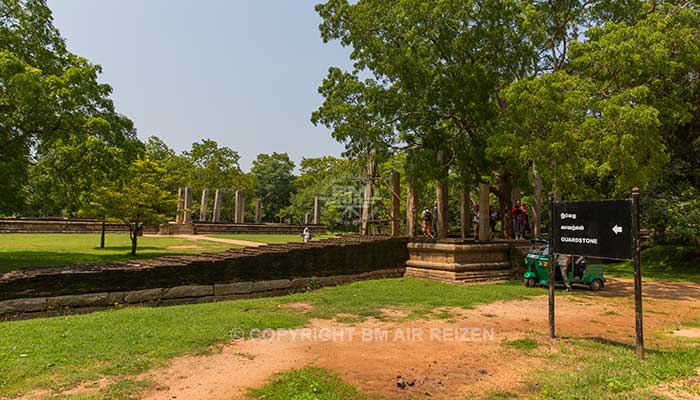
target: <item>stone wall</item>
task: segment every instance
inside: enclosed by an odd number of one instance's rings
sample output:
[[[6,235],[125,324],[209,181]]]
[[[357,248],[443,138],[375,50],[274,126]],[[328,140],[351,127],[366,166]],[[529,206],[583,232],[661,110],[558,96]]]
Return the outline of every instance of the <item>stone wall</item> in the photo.
[[[48,219],[0,219],[0,233],[101,233],[102,224],[100,221],[90,220]],[[128,227],[120,223],[108,222],[106,225],[106,232],[113,233],[124,233],[128,232]],[[156,233],[158,229],[145,227],[145,233]]]
[[[150,260],[105,264],[79,265],[57,268],[37,268],[16,270],[0,276],[0,318],[8,319],[33,313],[44,315],[55,315],[79,309],[90,310],[125,304],[165,305],[214,301],[282,294],[314,287],[382,277],[398,277],[403,275],[408,254],[406,238],[371,237],[345,237],[315,242],[264,246],[256,248],[235,249],[224,252],[185,256],[168,256]]]
[[[165,235],[186,233],[191,234],[291,234],[301,234],[304,228],[308,226],[314,236],[328,233],[325,225],[297,225],[266,223],[260,224],[245,223],[241,224],[196,222],[192,224],[165,224],[160,227],[160,233]]]

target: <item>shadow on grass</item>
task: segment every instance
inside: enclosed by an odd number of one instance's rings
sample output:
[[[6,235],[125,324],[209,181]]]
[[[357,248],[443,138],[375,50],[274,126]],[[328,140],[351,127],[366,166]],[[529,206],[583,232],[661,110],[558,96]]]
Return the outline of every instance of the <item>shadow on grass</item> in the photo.
[[[700,298],[700,285],[692,283],[680,282],[643,281],[642,285],[643,295],[644,298],[650,298],[670,300],[695,300]],[[605,289],[598,292],[593,292],[587,293],[585,295],[607,297],[632,297],[634,294],[634,284],[632,281],[610,280],[606,284]]]
[[[632,351],[636,351],[636,345],[631,343],[627,343],[596,336],[597,337],[587,337],[586,339],[590,340],[597,344],[614,347],[626,350]],[[664,352],[646,347],[645,346],[644,353],[648,355],[651,354],[661,354]]]
[[[131,246],[106,246],[105,248],[95,247],[92,248],[93,250],[98,251],[117,251],[130,252],[131,250]],[[154,246],[138,246],[137,249],[137,253],[141,250],[155,250],[162,249],[162,247]]]
[[[118,246],[99,250],[112,251],[119,251],[119,253],[104,254],[96,253],[90,253],[39,251],[17,251],[0,253],[0,275],[15,270],[34,268],[60,267],[69,265],[80,264],[106,263],[121,262],[138,259],[149,259],[167,255],[169,256],[186,255],[191,254],[186,252],[174,252],[165,250],[157,251],[160,248],[149,246],[138,249],[135,256],[130,255],[130,247],[126,246]]]

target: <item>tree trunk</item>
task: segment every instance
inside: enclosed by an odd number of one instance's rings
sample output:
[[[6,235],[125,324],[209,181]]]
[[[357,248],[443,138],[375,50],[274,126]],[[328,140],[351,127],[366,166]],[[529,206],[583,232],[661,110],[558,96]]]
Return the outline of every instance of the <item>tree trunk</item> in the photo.
[[[105,243],[106,225],[106,221],[104,220],[102,220],[101,227],[101,231],[100,248],[104,248],[105,247]]]
[[[440,169],[438,178],[436,184],[437,212],[437,239],[443,239],[448,237],[448,220],[447,216],[448,206],[448,186],[447,179],[448,172],[446,162],[446,155],[444,150],[439,150],[437,156],[438,169]]]
[[[561,200],[561,196],[558,185],[558,181],[555,173],[552,178],[552,191],[551,193],[554,201],[556,202]],[[551,168],[552,172],[557,170],[557,165],[556,161],[552,160],[550,164],[551,164]]]
[[[460,219],[460,225],[461,237],[464,238],[471,236],[471,205],[469,184],[465,182],[461,192],[461,200],[460,204],[461,208]]]
[[[504,239],[511,239],[514,237],[513,230],[513,224],[511,212],[512,184],[510,174],[504,173],[498,176],[499,187],[496,193],[498,197],[503,231]]]
[[[532,231],[534,236],[537,237],[541,235],[541,216],[543,196],[542,190],[543,190],[542,178],[539,172],[536,167],[534,162],[532,166],[532,170],[534,185],[534,191],[532,213]]]
[[[132,244],[131,249],[131,255],[136,255],[137,245],[138,236],[136,231],[134,227],[133,229],[130,224],[130,236]]]
[[[372,216],[372,204],[371,204],[374,192],[374,180],[375,172],[374,155],[371,151],[368,161],[367,168],[367,184],[365,188],[363,202],[361,217],[361,235],[369,235],[369,223]]]
[[[391,176],[391,220],[391,236],[400,236],[400,224],[401,220],[400,211],[401,200],[400,193],[400,174],[396,171],[392,171]]]
[[[417,204],[418,202],[414,179],[409,176],[407,180],[407,190],[406,219],[407,217],[406,230],[407,236],[412,238],[416,236],[417,216]]]
[[[478,239],[481,241],[487,241],[491,239],[489,236],[489,214],[490,192],[490,186],[486,183],[479,183],[479,222]]]

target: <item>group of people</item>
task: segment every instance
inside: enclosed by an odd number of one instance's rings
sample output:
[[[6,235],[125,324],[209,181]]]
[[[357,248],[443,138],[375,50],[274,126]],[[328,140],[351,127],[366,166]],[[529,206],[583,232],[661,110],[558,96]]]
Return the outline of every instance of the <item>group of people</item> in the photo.
[[[520,200],[517,200],[511,210],[514,234],[516,239],[524,239],[525,234],[530,234],[529,217],[526,205],[522,204]],[[435,204],[432,211],[429,207],[425,207],[421,213],[422,221],[422,234],[425,236],[433,237],[434,226],[433,228],[434,214],[437,214],[437,205]],[[493,238],[498,218],[498,214],[492,206],[489,209],[489,237]],[[474,205],[472,224],[475,237],[477,236],[480,219],[480,208],[478,204]]]
[[[520,200],[516,200],[515,204],[512,208],[511,211],[513,222],[513,228],[515,239],[523,239],[525,235],[530,233],[529,218],[526,205],[522,204]]]
[[[489,208],[489,237],[493,239],[498,218],[498,214],[491,205]],[[475,204],[473,212],[472,226],[474,233],[474,238],[478,237],[478,232],[480,221],[480,208],[478,204]]]

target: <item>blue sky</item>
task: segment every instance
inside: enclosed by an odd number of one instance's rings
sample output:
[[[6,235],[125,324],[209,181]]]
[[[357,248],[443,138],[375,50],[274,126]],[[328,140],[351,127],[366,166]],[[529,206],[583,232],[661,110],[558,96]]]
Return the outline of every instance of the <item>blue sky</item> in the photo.
[[[193,141],[210,138],[239,152],[242,166],[246,171],[258,153],[287,152],[297,164],[304,157],[339,154],[344,148],[333,140],[326,128],[313,126],[309,121],[310,113],[318,107],[322,99],[316,90],[331,64],[349,69],[348,50],[335,43],[323,44],[318,31],[320,19],[312,7],[320,0],[272,0],[49,0],[55,21],[70,50],[103,67],[101,80],[113,86],[116,109],[133,120],[142,139],[154,134],[162,138],[177,151],[188,149]]]

